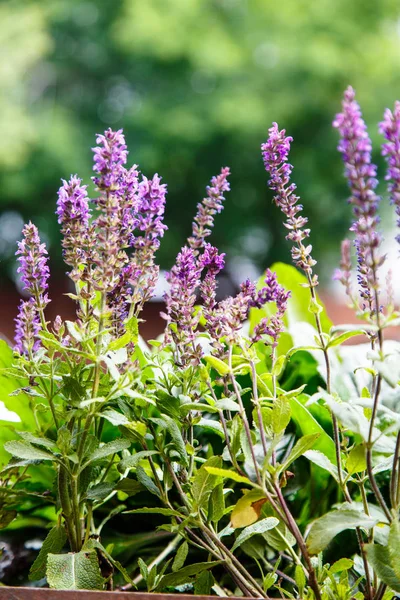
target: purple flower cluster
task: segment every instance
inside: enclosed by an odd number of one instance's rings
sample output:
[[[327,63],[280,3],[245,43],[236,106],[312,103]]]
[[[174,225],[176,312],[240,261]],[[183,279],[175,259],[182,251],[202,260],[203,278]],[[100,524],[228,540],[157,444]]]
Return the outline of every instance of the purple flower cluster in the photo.
[[[21,300],[18,315],[15,320],[15,342],[14,349],[22,354],[23,353],[29,353],[37,351],[40,346],[40,340],[38,339],[38,335],[41,329],[41,326],[35,299],[32,297],[26,301]]]
[[[387,108],[384,114],[384,120],[380,123],[379,128],[380,132],[384,135],[386,141],[382,146],[382,153],[385,157],[388,165],[387,172],[385,179],[389,182],[389,190],[391,203],[395,206],[395,210],[398,217],[397,224],[400,228],[400,102],[396,101],[393,112]],[[400,244],[400,234],[396,238]]]
[[[20,265],[17,271],[20,275],[25,290],[34,296],[42,309],[48,304],[49,300],[46,292],[48,288],[49,270],[47,262],[47,252],[45,244],[41,242],[37,227],[30,222],[23,229],[23,240],[17,243],[18,247],[17,254]]]
[[[219,175],[212,178],[211,185],[206,187],[207,195],[197,207],[197,213],[194,219],[192,230],[192,235],[188,240],[189,246],[198,254],[201,248],[204,246],[205,240],[211,233],[211,229],[214,223],[214,215],[223,211],[223,203],[225,198],[223,193],[230,190],[230,185],[227,179],[230,174],[230,168],[224,167]]]
[[[379,222],[377,210],[380,199],[374,191],[377,185],[376,172],[376,167],[371,161],[371,142],[358,104],[355,99],[355,92],[350,86],[345,92],[342,104],[342,112],[338,114],[332,125],[339,130],[341,137],[338,149],[342,155],[345,166],[345,173],[351,192],[349,201],[352,205],[356,220],[351,229],[355,234],[355,244],[357,253],[358,271],[358,279],[361,297],[372,314],[380,308],[376,299],[378,286],[378,268],[384,261],[384,257],[379,256],[379,247],[381,243],[381,236],[377,229]]]
[[[194,308],[196,300],[196,291],[200,284],[201,268],[198,263],[193,249],[185,246],[178,255],[175,264],[168,275],[168,281],[170,285],[170,290],[164,296],[166,304],[168,332],[175,344],[179,354],[177,358],[179,363],[183,365],[187,364],[194,360],[198,362],[201,355],[201,350],[195,343],[196,331],[200,315],[194,315]]]
[[[286,291],[277,281],[277,275],[269,269],[267,269],[264,282],[265,284],[257,294],[253,304],[253,306],[260,308],[266,304],[272,302],[276,304],[276,313],[269,318],[265,317],[255,326],[252,337],[253,342],[260,341],[265,334],[272,340],[271,346],[274,348],[278,345],[279,337],[284,327],[283,319],[287,309],[287,306],[290,295],[290,291]]]
[[[294,243],[292,250],[292,258],[296,265],[311,276],[312,268],[316,263],[311,254],[312,246],[303,244],[304,240],[309,237],[310,229],[305,229],[308,219],[299,214],[303,209],[302,205],[298,204],[299,198],[295,193],[296,185],[289,182],[293,167],[287,162],[293,137],[286,136],[285,130],[279,130],[277,123],[273,123],[273,125],[269,130],[269,138],[261,147],[263,159],[266,171],[270,174],[268,185],[275,192],[274,201],[286,216],[285,226],[289,231],[286,237]],[[317,280],[315,276],[313,284],[317,286]]]
[[[97,146],[93,148],[94,156],[94,165],[93,170],[98,174],[93,179],[98,188],[118,192],[123,181],[125,170],[123,166],[126,164],[128,152],[122,129],[114,131],[110,128],[101,135],[97,135],[96,140]]]
[[[56,212],[63,236],[62,242],[64,259],[67,264],[73,267],[70,277],[75,281],[79,281],[83,275],[83,271],[79,267],[87,264],[87,256],[89,239],[88,232],[90,213],[87,192],[87,186],[82,184],[82,180],[75,175],[71,177],[68,182],[64,180],[58,192],[57,208]]]

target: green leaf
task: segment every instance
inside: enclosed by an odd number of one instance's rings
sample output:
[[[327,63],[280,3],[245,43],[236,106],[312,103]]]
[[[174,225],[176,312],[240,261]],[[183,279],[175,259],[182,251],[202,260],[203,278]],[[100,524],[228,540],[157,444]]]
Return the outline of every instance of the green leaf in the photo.
[[[35,460],[48,460],[52,461],[55,460],[55,456],[50,453],[36,447],[25,441],[8,441],[4,446],[7,451],[14,456],[22,459]]]
[[[103,482],[96,485],[89,489],[86,494],[86,498],[89,500],[98,501],[102,501],[112,492],[114,488],[114,484],[110,483]]]
[[[144,488],[141,483],[133,479],[129,478],[124,478],[119,481],[115,487],[116,490],[121,491],[129,496],[133,496],[140,492],[144,490]]]
[[[315,445],[316,440],[320,437],[320,433],[313,433],[302,437],[298,440],[285,461],[284,464],[279,467],[279,471],[284,471],[296,460]]]
[[[249,484],[253,483],[249,479],[245,477],[240,475],[233,471],[220,468],[210,467],[205,467],[210,474],[215,475],[233,480],[237,482]]]
[[[346,467],[350,475],[361,472],[365,471],[367,467],[366,462],[366,453],[364,445],[360,444],[353,447],[350,452],[347,459],[346,463]]]
[[[143,460],[151,456],[159,454],[159,452],[154,450],[147,450],[143,451],[140,451],[124,459],[118,463],[118,470],[123,473],[127,469],[136,468],[141,460]]]
[[[223,462],[220,456],[213,456],[206,461],[197,471],[194,477],[192,487],[192,493],[194,500],[194,510],[197,511],[201,509],[207,509],[209,500],[212,491],[220,482],[220,477],[209,472],[208,468],[211,467],[219,468]]]
[[[229,374],[230,372],[229,366],[217,357],[209,355],[205,355],[207,356],[204,356],[204,360],[213,368],[217,371],[220,376],[225,376]]]
[[[160,491],[157,486],[153,481],[146,473],[144,469],[140,466],[138,466],[136,470],[136,475],[139,482],[151,493],[155,495],[160,498],[161,496]]]
[[[182,568],[186,560],[188,554],[189,548],[188,543],[184,540],[178,549],[174,560],[172,566],[172,571],[175,572]]]
[[[346,508],[339,510],[335,510],[326,514],[313,522],[307,540],[307,544],[310,554],[317,554],[323,550],[335,536],[345,530],[360,528],[370,529],[378,523],[379,519],[371,517],[360,511],[350,508]]]
[[[388,548],[392,566],[396,576],[400,579],[400,527],[399,523],[396,519],[390,527],[390,531],[388,541]]]
[[[313,463],[326,471],[338,482],[339,480],[338,471],[337,466],[330,461],[324,454],[317,450],[309,450],[304,453],[305,457]],[[346,477],[347,473],[343,473],[344,477]]]
[[[277,526],[280,521],[274,517],[268,517],[261,520],[243,529],[239,535],[236,539],[234,544],[231,550],[232,552],[238,548],[241,544],[255,535],[264,533]]]
[[[39,445],[52,450],[56,450],[57,448],[56,443],[48,438],[40,437],[34,435],[26,431],[22,431],[17,433],[22,439],[32,444]]]
[[[216,523],[218,523],[222,518],[224,516],[225,506],[224,487],[222,483],[217,485],[212,491],[209,499],[208,516],[209,521]]]
[[[108,409],[106,410],[105,410],[100,413],[98,413],[100,417],[104,418],[108,421],[114,426],[125,425],[129,424],[129,420],[121,413],[113,409]]]
[[[109,346],[109,350],[115,351],[125,347],[130,343],[137,344],[138,338],[139,336],[138,321],[137,317],[133,316],[125,324],[125,333],[121,337],[117,339],[112,341]]]
[[[103,589],[105,581],[101,574],[97,554],[95,550],[89,550],[76,553],[60,554],[48,554],[47,567],[47,578],[50,588],[56,589],[87,590],[98,590]]]
[[[330,573],[334,574],[349,570],[349,569],[353,568],[354,564],[354,561],[350,559],[346,558],[344,558],[337,560],[329,569]]]
[[[344,342],[353,337],[363,335],[365,336],[365,330],[359,329],[358,330],[348,331],[336,337],[331,339],[328,344],[327,348],[329,348],[343,344]]]
[[[283,432],[286,428],[290,421],[291,417],[291,408],[289,400],[283,396],[279,396],[275,401],[273,407],[271,415],[271,421],[272,429],[275,434],[279,434]]]
[[[158,507],[150,508],[145,507],[141,508],[133,509],[128,511],[124,511],[124,514],[159,514],[165,516],[181,516],[179,512],[175,510],[167,508]]]
[[[314,433],[320,433],[319,437],[316,441],[313,449],[322,452],[334,465],[336,462],[336,454],[335,445],[333,439],[328,435],[303,403],[304,403],[308,400],[308,396],[305,395],[301,395],[297,398],[290,398],[290,402],[292,411],[292,419],[303,435],[308,435]]]
[[[365,548],[368,560],[369,561],[380,580],[396,592],[400,592],[400,578],[396,576],[396,574],[391,564],[389,548],[375,544],[367,544]]]
[[[214,584],[214,578],[212,573],[208,570],[202,572],[196,577],[194,585],[194,595],[203,596],[210,596],[212,587]]]
[[[220,564],[220,561],[212,561],[205,563],[196,563],[185,567],[174,573],[171,573],[163,576],[156,586],[155,591],[159,592],[168,587],[176,587],[184,584],[190,582],[192,577],[197,575],[203,571],[211,569],[216,565]]]
[[[174,419],[166,415],[163,415],[162,418],[151,418],[151,421],[155,422],[162,428],[167,430],[172,439],[173,444],[175,449],[178,454],[181,461],[184,466],[188,466],[189,462],[185,444],[180,429]]]
[[[49,553],[57,554],[62,550],[67,540],[67,536],[64,527],[56,525],[49,532],[45,539],[38,555],[31,567],[29,573],[29,580],[36,581],[46,577],[46,570],[47,558]]]
[[[215,403],[215,407],[222,410],[227,410],[233,412],[237,412],[241,409],[240,408],[239,404],[233,400],[229,398],[222,398]]]
[[[302,565],[296,565],[295,572],[295,580],[298,587],[298,593],[300,598],[303,597],[306,584],[306,579],[304,571]]]
[[[223,439],[225,439],[225,436],[223,428],[219,421],[214,420],[210,419],[201,418],[197,425],[198,426],[217,434],[217,435]]]
[[[104,444],[100,447],[94,450],[89,458],[82,467],[82,469],[86,467],[89,464],[96,461],[116,453],[122,450],[129,448],[132,443],[128,440],[120,438]]]

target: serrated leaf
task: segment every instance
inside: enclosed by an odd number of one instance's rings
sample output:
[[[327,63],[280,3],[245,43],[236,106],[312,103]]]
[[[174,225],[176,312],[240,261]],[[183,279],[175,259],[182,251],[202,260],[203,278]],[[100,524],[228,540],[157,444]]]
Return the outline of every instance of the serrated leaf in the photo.
[[[368,560],[369,561],[380,580],[396,592],[400,592],[400,578],[398,578],[391,564],[389,548],[375,544],[366,544],[365,548]]]
[[[29,432],[23,431],[19,431],[18,434],[21,438],[29,443],[39,445],[52,450],[55,450],[57,447],[55,442],[47,438],[38,437],[34,435]]]
[[[96,485],[89,489],[86,494],[86,498],[89,500],[98,501],[104,500],[114,489],[114,485],[110,483],[103,482]]]
[[[223,462],[220,456],[215,456],[209,458],[197,471],[194,477],[192,487],[192,493],[194,500],[194,510],[204,509],[208,507],[209,498],[212,491],[220,482],[220,477],[209,472],[208,468],[219,468]]]
[[[274,517],[268,517],[261,520],[243,529],[239,535],[236,539],[234,544],[231,550],[232,552],[238,548],[244,542],[249,539],[253,536],[257,534],[261,534],[272,529],[278,525],[279,520]]]
[[[155,589],[156,592],[159,592],[168,587],[176,587],[184,584],[190,582],[193,576],[197,575],[203,571],[211,569],[216,565],[220,564],[220,561],[212,561],[205,563],[196,563],[183,568],[176,572],[164,575],[158,583]]]
[[[313,522],[307,540],[307,544],[310,554],[314,555],[324,550],[333,538],[341,532],[349,529],[353,530],[358,527],[370,529],[378,523],[379,519],[371,517],[360,511],[350,508],[339,510],[335,510],[326,514]]]
[[[143,460],[151,456],[159,454],[159,452],[154,450],[148,450],[144,451],[140,451],[135,454],[124,459],[118,463],[118,469],[121,473],[127,469],[136,468],[141,460]]]
[[[188,543],[184,540],[178,549],[174,560],[172,566],[172,571],[175,572],[180,570],[183,566],[186,560],[188,554],[189,548]]]
[[[43,579],[46,575],[46,570],[47,558],[49,553],[57,554],[62,550],[67,540],[67,536],[64,527],[57,525],[49,531],[49,532],[43,543],[38,555],[31,567],[29,573],[29,580],[33,581]]]
[[[103,445],[93,451],[89,459],[85,463],[82,469],[89,464],[93,462],[101,459],[116,453],[122,450],[129,448],[131,444],[131,441],[119,438]]]
[[[103,589],[105,581],[101,574],[97,554],[95,550],[89,550],[76,553],[60,554],[48,554],[46,577],[51,589],[89,590],[98,590]]]
[[[215,475],[233,480],[242,483],[251,484],[251,481],[246,477],[242,476],[237,473],[233,471],[220,468],[210,467],[206,467],[206,469],[210,474]]]
[[[275,434],[279,434],[283,432],[286,428],[290,421],[291,417],[291,408],[289,400],[283,396],[279,396],[275,401],[273,407],[271,415],[271,423],[272,429]]]
[[[313,433],[302,437],[298,440],[287,458],[284,463],[279,469],[281,471],[287,470],[290,465],[301,456],[308,450],[312,448],[315,444],[320,435],[319,433]]]
[[[35,460],[55,460],[55,457],[50,453],[36,447],[25,441],[13,441],[5,442],[4,448],[12,455],[22,459]]]
[[[204,359],[211,367],[217,371],[220,376],[225,376],[229,374],[230,372],[229,366],[217,357],[209,355],[205,355]]]

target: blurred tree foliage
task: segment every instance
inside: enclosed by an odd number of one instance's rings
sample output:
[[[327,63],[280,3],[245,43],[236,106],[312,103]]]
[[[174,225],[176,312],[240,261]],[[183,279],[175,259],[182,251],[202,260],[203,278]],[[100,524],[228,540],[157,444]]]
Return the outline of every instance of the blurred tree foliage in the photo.
[[[356,89],[374,140],[378,142],[376,125],[386,105],[392,105],[399,91],[399,0],[281,0],[13,0],[0,3],[0,187],[0,254],[3,276],[14,274],[14,243],[23,219],[33,218],[51,245],[53,260],[59,260],[58,229],[54,212],[59,179],[76,172],[89,179],[94,134],[109,126],[125,129],[133,163],[138,163],[145,174],[160,173],[170,189],[166,216],[169,229],[160,252],[161,265],[167,268],[189,231],[191,220],[209,178],[225,165],[232,167],[231,188],[224,213],[218,219],[213,241],[230,254],[232,272],[239,272],[245,258],[261,268],[274,259],[289,259],[279,212],[271,203],[259,150],[272,121],[276,121],[296,138],[292,154],[295,178],[311,224],[316,255],[325,260],[338,260],[337,243],[348,225],[349,211],[345,199],[347,194],[331,122],[340,105],[342,91],[350,82]]]

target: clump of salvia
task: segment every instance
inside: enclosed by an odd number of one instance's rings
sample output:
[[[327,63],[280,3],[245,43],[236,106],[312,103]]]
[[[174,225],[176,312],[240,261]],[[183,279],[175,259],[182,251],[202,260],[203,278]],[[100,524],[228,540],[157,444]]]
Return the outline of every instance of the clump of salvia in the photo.
[[[400,591],[400,470],[400,420],[387,401],[390,388],[399,388],[392,352],[384,350],[384,329],[398,322],[389,279],[384,290],[379,272],[384,262],[379,225],[376,168],[371,159],[371,142],[352,88],[345,91],[342,112],[335,118],[354,217],[352,237],[343,242],[340,268],[334,276],[343,283],[350,302],[365,325],[359,327],[331,327],[317,294],[318,280],[310,240],[311,232],[292,178],[289,157],[292,139],[274,123],[261,152],[276,206],[283,212],[294,267],[278,265],[275,272],[269,268],[259,282],[244,281],[235,296],[219,299],[217,278],[225,266],[225,255],[209,242],[215,219],[224,206],[230,172],[227,167],[213,177],[194,219],[192,230],[167,277],[163,336],[146,344],[139,336],[144,304],[153,297],[159,275],[156,254],[165,231],[164,216],[167,189],[157,174],[147,179],[136,166],[127,167],[128,151],[122,131],[107,130],[94,147],[94,196],[89,198],[88,188],[75,174],[60,187],[56,211],[62,234],[63,253],[75,291],[69,295],[77,305],[76,321],[47,321],[49,267],[47,251],[34,224],[25,225],[18,247],[19,273],[28,298],[22,301],[16,321],[15,356],[5,374],[27,381],[19,391],[31,404],[37,427],[5,445],[13,457],[1,476],[8,494],[0,506],[0,518],[6,524],[16,516],[15,503],[27,493],[26,482],[32,465],[50,464],[57,482],[52,492],[36,491],[42,503],[50,496],[56,507],[56,519],[31,570],[31,579],[46,578],[50,588],[101,589],[145,587],[149,591],[193,590],[195,594],[240,595],[257,598],[349,599],[383,600]],[[126,568],[102,542],[102,531],[110,518],[133,519],[141,513],[158,515],[170,537],[166,546],[148,565],[138,556],[138,573]],[[380,123],[391,201],[400,219],[400,103]],[[356,371],[364,373],[361,388],[356,374],[346,372],[344,341],[361,334],[371,347],[359,359]],[[349,542],[333,562],[333,538],[347,530]],[[353,282],[352,245],[355,249],[357,285]],[[319,506],[311,496],[312,491],[325,497]],[[308,339],[299,345],[299,325]]]

